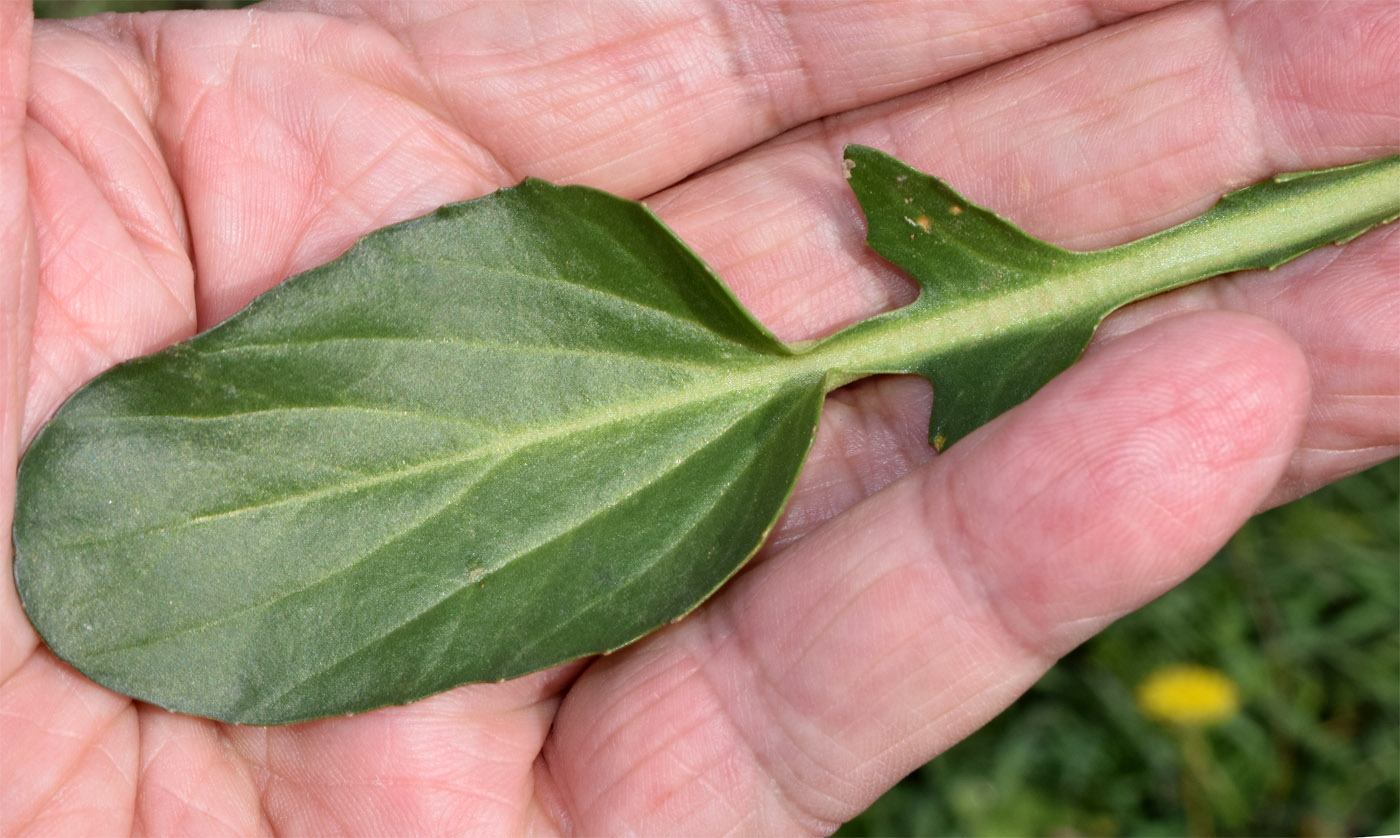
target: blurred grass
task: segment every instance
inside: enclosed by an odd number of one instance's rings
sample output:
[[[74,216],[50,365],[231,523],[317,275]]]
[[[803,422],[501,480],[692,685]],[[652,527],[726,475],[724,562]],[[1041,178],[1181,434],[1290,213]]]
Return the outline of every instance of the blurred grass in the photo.
[[[1061,661],[1018,703],[970,738],[910,776],[837,833],[846,836],[1185,835],[1206,832],[1233,835],[1372,835],[1400,833],[1400,461],[1392,461],[1253,519],[1209,565],[1177,589],[1120,622]],[[1180,661],[1218,667],[1238,684],[1245,704],[1235,719],[1192,736],[1143,717],[1134,702],[1133,689],[1156,667]],[[38,17],[74,17],[101,12],[240,7],[249,0],[33,0]]]
[[[1400,833],[1400,461],[1392,461],[1253,519],[1210,564],[1177,589],[1121,621],[1064,659],[1015,705],[980,731],[910,776],[837,834],[849,836],[1000,835],[1371,835]],[[1176,662],[1200,663],[1224,671],[1239,687],[1244,707],[1232,720],[1195,733],[1172,729],[1145,717],[1134,703],[1134,689],[1154,668]]]

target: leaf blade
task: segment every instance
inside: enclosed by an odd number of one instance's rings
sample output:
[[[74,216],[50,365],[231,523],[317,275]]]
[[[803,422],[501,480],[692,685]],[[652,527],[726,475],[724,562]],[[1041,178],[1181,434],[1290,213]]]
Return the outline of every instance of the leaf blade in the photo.
[[[825,387],[819,370],[782,364],[793,355],[749,315],[698,259],[639,205],[589,190],[533,182],[371,235],[338,262],[289,280],[220,327],[170,349],[115,368],[75,395],[36,439],[21,467],[15,562],[27,611],[53,649],[103,684],[174,709],[243,722],[276,723],[406,701],[467,681],[494,680],[620,646],[695,606],[749,557],[772,525],[810,444]],[[459,638],[491,638],[480,650]],[[623,584],[646,567],[645,584]],[[645,522],[660,517],[660,538]]]
[[[1060,290],[1096,262],[1096,255],[1070,251],[1032,237],[992,211],[967,200],[946,183],[873,148],[847,147],[848,177],[868,222],[867,243],[880,255],[909,274],[921,287],[920,297],[905,309],[854,326],[829,340],[836,344],[869,340],[862,332],[879,332],[896,320],[919,324],[931,337],[915,338],[918,349],[888,352],[899,361],[872,372],[914,373],[928,379],[935,388],[928,439],[940,450],[1028,397],[1079,357],[1107,310],[1093,300],[1076,300]]]

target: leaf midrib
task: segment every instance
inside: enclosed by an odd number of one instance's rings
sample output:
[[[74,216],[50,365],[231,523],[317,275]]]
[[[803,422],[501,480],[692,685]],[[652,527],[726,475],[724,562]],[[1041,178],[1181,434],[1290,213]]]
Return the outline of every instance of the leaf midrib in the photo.
[[[442,468],[482,459],[505,459],[524,449],[613,425],[673,411],[716,397],[772,388],[801,376],[807,365],[793,365],[793,376],[773,374],[769,369],[783,364],[784,358],[773,358],[768,365],[756,365],[746,374],[722,373],[713,369],[713,380],[721,383],[708,386],[696,386],[696,380],[676,383],[659,391],[662,396],[624,403],[618,408],[614,402],[609,410],[583,411],[573,414],[577,419],[549,424],[532,429],[525,426],[497,436],[504,444],[475,446],[459,454],[426,460],[401,468],[374,474],[362,479],[336,483],[308,491],[291,494],[268,501],[204,513],[177,521],[128,531],[100,539],[54,543],[63,547],[88,547],[197,524],[272,507],[347,493]],[[213,421],[220,417],[201,417]]]

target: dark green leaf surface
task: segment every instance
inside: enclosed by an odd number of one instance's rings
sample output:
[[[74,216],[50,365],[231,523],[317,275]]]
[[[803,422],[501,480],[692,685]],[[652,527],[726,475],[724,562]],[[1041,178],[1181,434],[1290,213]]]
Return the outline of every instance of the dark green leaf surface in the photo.
[[[289,280],[207,334],[110,370],[79,391],[35,438],[21,465],[14,535],[17,584],[29,616],[53,650],[102,685],[169,708],[231,721],[274,724],[401,703],[466,682],[502,679],[623,645],[694,608],[752,555],[775,520],[809,449],[825,392],[865,374],[914,371],[935,382],[931,437],[941,447],[1025,398],[1074,360],[1106,313],[1128,301],[1223,271],[1276,263],[1322,242],[1346,239],[1398,212],[1400,165],[1394,160],[1278,180],[1234,194],[1200,219],[1124,247],[1082,255],[1035,240],[936,181],[876,151],[852,147],[852,185],[869,219],[871,245],[921,282],[919,301],[795,352],[777,341],[740,306],[712,273],[643,206],[588,189],[531,182],[369,235],[338,261]]]
[[[915,309],[936,324],[957,318],[961,324],[942,331],[947,337],[901,371],[921,374],[932,382],[936,394],[929,439],[940,449],[1028,397],[1079,357],[1106,311],[1100,305],[1066,306],[1056,301],[1056,289],[1081,268],[1083,256],[1032,238],[986,209],[969,203],[946,184],[871,148],[848,148],[851,185],[868,219],[870,247],[914,277],[922,287]],[[1001,308],[979,315],[987,301],[1001,301]]]
[[[743,311],[713,275],[641,206],[586,189],[531,183],[373,234],[336,263],[290,280],[220,327],[166,351],[118,367],[78,393],[34,441],[23,463],[16,529],[17,566],[28,613],[56,651],[102,684],[172,708],[239,721],[280,722],[397,703],[472,680],[504,678],[621,645],[692,608],[750,556],[775,519],[810,444],[825,387],[819,372],[777,378],[770,368],[791,354]]]

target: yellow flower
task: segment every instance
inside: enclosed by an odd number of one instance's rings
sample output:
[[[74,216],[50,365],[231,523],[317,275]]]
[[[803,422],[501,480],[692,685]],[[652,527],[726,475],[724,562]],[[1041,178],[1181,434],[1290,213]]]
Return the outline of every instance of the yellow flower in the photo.
[[[1137,704],[1145,714],[1166,722],[1189,726],[1202,726],[1226,720],[1235,714],[1240,704],[1237,687],[1225,674],[1215,669],[1198,665],[1182,664],[1161,667],[1146,678],[1139,686],[1137,692]]]

